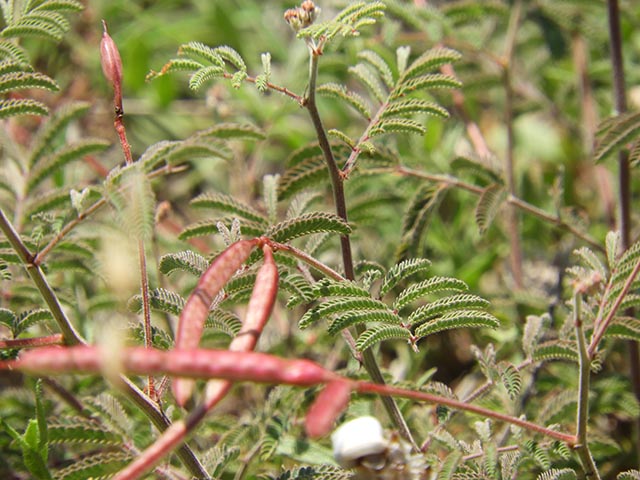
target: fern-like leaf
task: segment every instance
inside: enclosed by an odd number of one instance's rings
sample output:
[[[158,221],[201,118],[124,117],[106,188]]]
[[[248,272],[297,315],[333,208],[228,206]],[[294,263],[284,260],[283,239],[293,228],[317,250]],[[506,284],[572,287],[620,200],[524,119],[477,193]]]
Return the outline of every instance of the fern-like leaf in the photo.
[[[481,235],[484,234],[493,221],[498,212],[500,207],[506,198],[506,191],[502,185],[492,184],[484,189],[479,199],[475,212],[475,218]]]
[[[56,479],[61,480],[85,480],[90,478],[94,480],[106,480],[123,468],[132,460],[131,454],[124,452],[103,452],[101,453],[93,454],[73,463],[65,468],[56,471]]]
[[[185,304],[185,300],[181,296],[174,292],[161,288],[157,288],[149,291],[149,299],[150,307],[154,310],[178,316],[180,315]],[[128,307],[130,311],[138,313],[142,312],[142,298],[140,295],[136,295],[128,302]]]
[[[347,298],[339,298],[329,300],[307,311],[299,321],[299,327],[302,329],[306,328],[315,322],[323,318],[328,318],[333,315],[357,311],[361,311],[384,310],[389,308],[384,303],[370,298],[351,297]]]
[[[437,276],[411,285],[400,293],[394,302],[393,306],[394,310],[400,310],[407,306],[417,299],[439,292],[450,291],[456,292],[461,291],[466,291],[468,287],[465,282],[458,279],[447,277],[441,277]]]
[[[435,333],[446,330],[460,328],[479,328],[483,327],[492,328],[498,328],[500,324],[497,318],[486,312],[474,310],[462,310],[451,312],[422,324],[415,330],[415,335],[420,338]]]
[[[178,55],[189,57],[195,61],[203,61],[224,68],[224,59],[217,53],[215,49],[199,42],[189,42],[189,43],[181,45],[178,50]]]
[[[640,323],[637,318],[622,316],[620,317],[616,317],[612,323],[605,332],[605,336],[610,337],[627,339],[636,341],[640,340]]]
[[[86,139],[72,144],[68,145],[44,158],[31,173],[27,185],[27,191],[31,192],[35,187],[62,167],[71,162],[86,156],[104,151],[110,145],[107,141],[100,139]]]
[[[535,361],[562,360],[569,360],[578,363],[578,354],[573,343],[566,341],[553,340],[553,341],[546,342],[538,346],[534,351],[532,357]]]
[[[37,88],[52,91],[58,91],[59,87],[55,81],[46,75],[35,72],[15,71],[0,75],[0,94],[5,92],[24,89]]]
[[[401,339],[410,340],[411,334],[409,330],[401,326],[388,325],[386,324],[369,328],[362,333],[356,341],[356,349],[359,351],[363,351],[382,341],[390,339]]]
[[[54,140],[63,133],[66,126],[86,112],[90,109],[90,104],[85,102],[75,102],[59,107],[42,127],[38,131],[35,137],[31,150],[29,154],[28,163],[31,168],[35,167],[46,155],[54,150]]]
[[[617,477],[615,478],[618,480],[640,480],[640,470],[627,470],[627,471],[619,473]]]
[[[324,96],[340,99],[344,101],[358,112],[368,121],[371,117],[371,112],[365,100],[361,96],[354,92],[350,91],[344,86],[333,83],[329,83],[318,86],[317,93]]]
[[[413,78],[434,70],[446,64],[458,61],[461,57],[460,53],[451,49],[442,47],[438,47],[429,50],[422,54],[413,62],[409,66],[403,73],[403,80]]]
[[[201,255],[195,252],[187,250],[173,254],[166,254],[160,258],[159,269],[163,274],[168,275],[176,271],[185,271],[199,278],[209,266],[209,262]]]
[[[234,314],[225,310],[219,308],[215,308],[211,310],[205,323],[205,328],[209,330],[214,330],[222,333],[232,338],[236,336],[240,331],[242,327],[242,323],[238,317]]]
[[[502,383],[506,390],[511,400],[515,400],[520,393],[522,385],[522,378],[520,373],[516,367],[509,363],[500,367],[500,376]]]
[[[634,112],[621,115],[612,122],[607,124],[607,128],[603,133],[601,127],[602,138],[598,144],[594,156],[597,161],[601,161],[627,145],[630,142],[636,139],[640,133],[640,112]]]
[[[304,189],[317,184],[328,178],[328,172],[326,164],[322,156],[314,156],[304,160],[287,169],[281,178],[278,187],[278,197],[283,200],[290,197]]]
[[[29,64],[28,56],[24,49],[18,45],[10,41],[6,41],[0,40],[0,60],[13,61],[23,64]]]
[[[336,215],[324,212],[316,212],[305,214],[296,218],[286,220],[272,227],[266,232],[266,236],[278,242],[286,242],[298,237],[323,232],[334,233],[342,235],[347,235],[351,233],[351,227],[341,218]]]
[[[49,423],[49,443],[56,444],[90,445],[111,446],[117,446],[121,444],[123,439],[118,433],[105,429],[104,425],[98,423],[94,421],[78,417],[61,422],[54,421]]]
[[[561,469],[551,469],[539,475],[536,480],[575,480],[578,478],[574,470],[570,468],[565,468]]]
[[[353,282],[347,281],[339,282],[326,279],[322,279],[314,284],[312,288],[313,294],[315,298],[322,297],[338,296],[351,297],[370,297],[369,292]]]
[[[179,235],[180,240],[186,240],[197,237],[216,235],[219,233],[219,223],[226,225],[230,225],[233,220],[229,218],[222,219],[200,221],[187,226],[183,230]],[[240,223],[240,231],[242,235],[251,236],[255,237],[260,236],[264,233],[264,229],[262,225],[251,222],[244,221]]]
[[[336,317],[334,321],[328,326],[328,333],[334,335],[338,333],[342,330],[351,326],[359,324],[364,324],[370,322],[378,322],[386,324],[399,324],[402,319],[388,309],[380,310],[370,310],[354,312],[350,312]]]
[[[411,99],[407,100],[397,101],[390,104],[384,111],[383,118],[384,118],[396,115],[412,115],[416,113],[427,113],[427,114],[443,118],[449,117],[448,111],[434,102],[416,99]]]
[[[265,216],[250,206],[236,200],[232,197],[228,195],[220,193],[203,193],[195,198],[190,202],[192,206],[200,208],[209,208],[237,216],[259,224],[267,224],[267,220]]]
[[[371,50],[365,50],[358,53],[358,58],[365,61],[375,69],[387,88],[391,89],[394,85],[394,80],[392,71],[388,63],[377,53]]]
[[[45,309],[34,309],[21,313],[17,318],[13,332],[15,337],[17,336],[32,326],[38,324],[50,321],[53,317],[50,311]]]
[[[392,133],[408,133],[422,135],[426,134],[426,128],[420,123],[414,120],[406,118],[391,117],[387,117],[380,120],[375,127],[370,130],[370,137],[372,137]]]
[[[383,103],[387,95],[386,89],[379,79],[376,73],[368,65],[361,63],[359,63],[353,67],[349,67],[349,72],[357,78],[368,90],[378,102]]]
[[[44,116],[48,115],[49,111],[46,105],[41,102],[29,99],[12,99],[8,100],[0,100],[0,119],[4,119],[16,116],[25,115]]]
[[[404,279],[417,273],[426,271],[431,267],[431,263],[428,259],[420,258],[403,261],[391,267],[384,277],[380,289],[379,296],[382,297]]]
[[[214,126],[204,130],[197,132],[196,137],[210,137],[227,140],[232,139],[257,140],[261,140],[266,138],[265,133],[255,125],[247,123],[219,123]]]
[[[192,90],[198,90],[205,84],[209,81],[215,78],[219,78],[224,76],[224,71],[222,67],[216,66],[207,66],[199,69],[194,73],[193,73],[189,79],[189,88]]]

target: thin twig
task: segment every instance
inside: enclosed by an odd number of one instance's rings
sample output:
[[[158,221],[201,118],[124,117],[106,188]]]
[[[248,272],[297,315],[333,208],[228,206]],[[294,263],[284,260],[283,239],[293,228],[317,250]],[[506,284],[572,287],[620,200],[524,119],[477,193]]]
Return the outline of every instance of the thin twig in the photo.
[[[43,337],[24,338],[5,340],[0,340],[0,350],[6,349],[35,348],[43,346],[60,345],[64,345],[64,336],[61,334],[56,334]]]
[[[303,106],[305,101],[304,97],[298,95],[284,87],[279,86],[269,82],[265,82],[265,86],[269,89],[283,94],[283,95],[287,96],[296,101],[299,105]],[[255,84],[256,82],[256,78],[251,76],[244,77],[244,81]],[[224,78],[229,79],[233,79],[233,74],[225,72],[223,75]]]
[[[603,320],[601,317],[605,305],[601,305],[600,311],[598,316],[594,322],[594,330],[591,342],[588,348],[589,357],[593,358],[600,342],[607,329],[615,317],[625,298],[630,290],[640,271],[640,259],[635,265],[633,269],[615,300],[607,315]]]
[[[586,233],[578,229],[558,216],[549,213],[515,196],[508,196],[507,202],[517,207],[523,211],[539,218],[558,228],[566,231],[581,239],[598,251],[604,252],[604,247],[596,240]],[[406,176],[412,176],[458,188],[472,193],[476,195],[480,195],[484,192],[483,188],[463,181],[451,175],[435,174],[431,174],[412,169],[404,166],[399,166],[390,172]],[[384,169],[385,173],[390,170]]]
[[[316,91],[318,68],[318,60],[321,52],[317,49],[310,47],[309,76],[308,92],[304,105],[307,109],[311,118],[325,162],[330,173],[336,211],[337,215],[348,223],[345,195],[344,190],[343,177],[336,161],[316,104]],[[401,436],[411,444],[415,451],[419,449],[395,400],[391,397],[383,396],[381,398],[384,406]],[[354,280],[355,276],[349,235],[342,235],[340,239],[345,277],[349,280]],[[371,349],[366,349],[362,354],[364,366],[373,382],[384,384],[384,380]],[[363,334],[364,329],[363,325],[355,325],[357,335]]]
[[[626,87],[622,47],[619,4],[618,0],[607,0],[608,12],[608,23],[613,81],[614,104],[618,114],[624,114],[627,110]],[[629,157],[627,151],[621,150],[618,154],[618,184],[620,211],[620,227],[622,248],[626,251],[631,245],[631,178]],[[637,341],[628,342],[629,352],[630,378],[636,399],[640,400],[640,350]],[[640,419],[636,419],[635,423],[636,447],[636,452],[640,457]]]
[[[591,358],[587,350],[583,328],[581,314],[582,299],[579,292],[574,292],[573,299],[573,311],[576,337],[578,345],[579,365],[579,370],[580,374],[579,379],[578,402],[576,425],[576,437],[577,441],[576,450],[581,461],[587,479],[601,479],[589,448],[587,436],[588,416],[589,396],[591,368]]]

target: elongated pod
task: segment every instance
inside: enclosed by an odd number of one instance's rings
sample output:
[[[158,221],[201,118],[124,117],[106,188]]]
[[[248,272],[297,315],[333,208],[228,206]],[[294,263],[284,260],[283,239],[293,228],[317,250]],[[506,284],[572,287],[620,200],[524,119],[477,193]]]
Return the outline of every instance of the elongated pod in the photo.
[[[198,347],[213,299],[217,296],[224,286],[247,259],[258,240],[241,240],[231,245],[216,258],[200,279],[196,287],[189,297],[180,317],[176,335],[175,348],[181,350],[190,350]],[[177,378],[172,382],[172,389],[178,405],[183,406],[191,396],[195,384],[192,380]]]
[[[305,429],[308,436],[312,438],[317,438],[328,434],[331,430],[336,419],[344,411],[348,404],[353,386],[352,382],[341,380],[336,380],[325,386],[311,406],[307,414],[305,422]]]
[[[72,373],[98,373],[111,370],[112,362],[120,367],[123,373],[142,375],[158,375],[163,374],[198,379],[209,379],[218,378],[242,382],[270,383],[309,386],[328,382],[337,379],[336,374],[309,360],[285,359],[270,354],[251,352],[234,352],[225,350],[202,349],[165,351],[149,348],[137,347],[123,348],[117,358],[110,352],[106,352],[99,347],[82,345],[73,347],[44,347],[23,352],[17,360],[0,361],[0,369],[14,369],[37,375]]]
[[[252,351],[255,347],[259,337],[272,312],[276,298],[278,286],[278,270],[269,245],[263,245],[264,263],[258,271],[251,297],[249,301],[246,316],[240,331],[229,345],[229,350],[233,351],[244,352]],[[207,409],[211,409],[219,400],[225,396],[232,384],[227,381],[215,380],[208,382],[205,397],[205,404]]]

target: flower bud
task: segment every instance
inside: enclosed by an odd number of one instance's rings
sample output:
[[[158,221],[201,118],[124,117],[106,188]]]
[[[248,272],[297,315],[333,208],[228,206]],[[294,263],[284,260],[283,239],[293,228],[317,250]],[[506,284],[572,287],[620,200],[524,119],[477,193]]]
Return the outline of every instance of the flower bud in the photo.
[[[315,20],[320,12],[320,8],[315,5],[313,1],[309,0],[305,0],[299,7],[289,9],[285,12],[284,17],[285,20],[291,27],[296,32],[311,25]]]
[[[122,88],[122,62],[119,52],[115,43],[108,33],[106,23],[103,19],[103,36],[100,44],[101,58],[101,64],[104,75],[114,88],[116,108],[122,110],[122,100],[121,96]]]

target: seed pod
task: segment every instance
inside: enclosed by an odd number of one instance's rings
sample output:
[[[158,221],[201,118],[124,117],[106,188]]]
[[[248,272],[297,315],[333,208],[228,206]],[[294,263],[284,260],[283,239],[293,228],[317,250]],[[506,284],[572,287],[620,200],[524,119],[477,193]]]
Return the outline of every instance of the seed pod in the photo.
[[[332,372],[309,360],[285,359],[269,354],[253,352],[233,352],[226,350],[205,349],[164,351],[151,348],[137,347],[124,348],[118,358],[105,354],[100,347],[82,345],[71,347],[44,347],[34,350],[24,351],[17,360],[0,361],[0,369],[15,369],[36,375],[71,373],[98,373],[106,369],[108,363],[116,362],[122,367],[123,373],[141,375],[158,375],[162,374],[199,379],[221,378],[240,382],[245,381],[250,382],[310,386],[329,382],[340,378]]]
[[[351,382],[342,380],[338,380],[327,384],[320,393],[310,408],[307,414],[305,424],[305,429],[308,436],[312,438],[317,438],[326,435],[331,429],[336,419],[348,404],[352,388]]]
[[[176,336],[175,349],[190,350],[198,347],[209,311],[212,302],[228,281],[247,259],[258,240],[241,240],[228,247],[224,252],[219,255],[201,277],[196,287],[188,299],[179,319]],[[179,405],[183,406],[190,397],[194,386],[193,381],[176,378],[172,384],[172,390]]]
[[[121,58],[117,47],[115,43],[108,33],[106,23],[103,19],[103,36],[100,44],[101,60],[101,64],[104,75],[114,88],[114,100],[117,114],[122,112],[122,74],[123,70]]]
[[[243,325],[240,331],[228,346],[230,351],[253,351],[265,325],[270,316],[275,303],[278,285],[278,272],[271,248],[267,245],[263,245],[264,263],[258,272]],[[222,399],[230,389],[231,383],[227,381],[216,380],[208,382],[204,402],[209,410]]]

